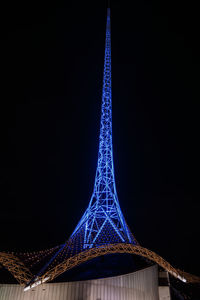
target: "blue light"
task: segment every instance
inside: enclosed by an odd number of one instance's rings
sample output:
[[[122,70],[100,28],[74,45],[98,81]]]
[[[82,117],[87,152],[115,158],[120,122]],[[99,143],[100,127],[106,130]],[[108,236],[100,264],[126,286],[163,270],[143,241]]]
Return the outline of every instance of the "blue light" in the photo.
[[[136,242],[127,225],[120,208],[117,195],[114,174],[113,156],[112,135],[112,102],[111,79],[111,44],[110,21],[110,8],[107,11],[107,21],[105,47],[104,66],[103,81],[102,100],[101,117],[100,128],[99,145],[98,160],[95,180],[93,193],[88,208],[71,236],[72,239],[76,239],[76,236],[80,241],[80,232],[84,232],[84,240],[81,248],[84,249],[95,247],[108,243],[122,243],[120,242],[136,244]]]
[[[98,159],[95,180],[93,193],[87,209],[70,237],[64,244],[60,246],[58,250],[55,254],[44,266],[36,276],[34,276],[30,283],[34,283],[38,280],[38,276],[40,276],[68,258],[77,254],[87,249],[108,244],[125,243],[138,244],[128,227],[121,211],[117,195],[114,174],[112,136],[112,104],[111,81],[111,46],[110,23],[110,9],[108,9],[107,14],[106,39],[105,44],[104,70],[103,79],[102,99],[101,118],[100,127],[99,146]]]

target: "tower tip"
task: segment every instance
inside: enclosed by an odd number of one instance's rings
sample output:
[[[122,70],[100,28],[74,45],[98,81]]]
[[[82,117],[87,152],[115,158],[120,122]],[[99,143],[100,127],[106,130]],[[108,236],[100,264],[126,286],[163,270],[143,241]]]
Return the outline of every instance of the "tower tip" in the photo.
[[[108,1],[107,12],[107,16],[111,17],[110,16],[110,1]]]

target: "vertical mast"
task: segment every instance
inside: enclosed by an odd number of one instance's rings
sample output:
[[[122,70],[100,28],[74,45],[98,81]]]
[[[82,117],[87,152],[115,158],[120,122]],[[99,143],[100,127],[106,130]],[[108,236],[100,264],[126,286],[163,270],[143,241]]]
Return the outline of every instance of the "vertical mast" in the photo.
[[[95,179],[94,192],[95,197],[101,202],[101,204],[106,206],[107,212],[109,208],[109,199],[113,197],[111,196],[116,193],[114,174],[113,160],[112,137],[112,102],[111,79],[111,42],[110,19],[110,7],[107,10],[107,21],[106,30],[105,49],[104,64],[103,83],[102,96],[101,119],[100,125],[99,148],[98,159],[96,175]],[[104,203],[105,199],[107,201]]]
[[[134,238],[129,230],[120,208],[116,190],[114,174],[113,156],[112,135],[112,102],[111,79],[111,34],[110,7],[107,11],[106,36],[105,43],[104,68],[103,77],[102,100],[100,128],[99,145],[97,168],[96,173],[93,193],[88,207],[86,211],[74,231],[71,237],[74,239],[81,239],[81,236],[84,235],[82,245],[83,249],[90,248],[104,244],[117,243],[131,243],[135,244],[136,242]]]
[[[62,261],[67,258],[83,251],[86,249],[98,247],[103,245],[107,245],[121,243],[125,243],[138,244],[128,227],[125,220],[119,205],[115,184],[113,160],[112,133],[112,104],[111,81],[111,38],[110,15],[110,8],[107,8],[107,15],[106,34],[105,45],[104,68],[103,79],[102,98],[101,117],[100,128],[99,145],[98,160],[93,193],[87,209],[73,232],[68,241],[66,241],[44,266],[39,272],[29,283],[27,287],[36,282],[39,284],[37,280],[42,274],[56,265],[58,261]]]

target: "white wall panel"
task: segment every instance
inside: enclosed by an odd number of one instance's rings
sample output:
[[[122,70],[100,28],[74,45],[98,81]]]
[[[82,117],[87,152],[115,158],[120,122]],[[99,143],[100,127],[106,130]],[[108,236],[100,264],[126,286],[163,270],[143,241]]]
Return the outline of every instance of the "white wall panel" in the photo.
[[[23,291],[23,288],[16,284],[0,284],[0,300],[159,300],[158,291],[158,274],[157,265],[129,274],[108,278],[84,281],[57,283],[46,283],[26,292]]]

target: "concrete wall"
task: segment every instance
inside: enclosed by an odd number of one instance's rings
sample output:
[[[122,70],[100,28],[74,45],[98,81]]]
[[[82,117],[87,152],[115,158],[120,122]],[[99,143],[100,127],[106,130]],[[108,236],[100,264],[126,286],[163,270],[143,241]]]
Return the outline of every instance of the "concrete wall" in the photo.
[[[155,265],[139,271],[125,275],[101,279],[93,280],[72,282],[56,283],[47,283],[26,292],[23,291],[23,288],[16,284],[0,284],[0,300],[72,300],[159,300],[158,289],[158,273],[157,266]]]
[[[171,300],[170,286],[169,275],[167,271],[163,270],[159,272],[159,300]]]
[[[159,286],[159,300],[171,300],[170,289],[169,287],[165,286]]]

